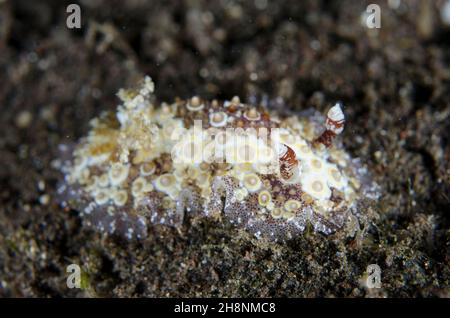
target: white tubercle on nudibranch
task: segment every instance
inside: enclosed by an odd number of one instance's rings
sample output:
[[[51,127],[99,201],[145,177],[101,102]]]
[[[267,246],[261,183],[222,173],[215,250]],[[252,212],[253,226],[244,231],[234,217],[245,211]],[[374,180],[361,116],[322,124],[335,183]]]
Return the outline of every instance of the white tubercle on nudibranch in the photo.
[[[358,203],[364,198],[373,198],[376,187],[365,174],[366,169],[357,164],[341,147],[333,144],[333,139],[343,131],[345,116],[339,103],[329,109],[325,123],[325,131],[316,139],[310,132],[319,130],[317,117],[283,116],[264,107],[243,104],[237,95],[229,101],[207,101],[196,96],[184,101],[177,99],[174,103],[154,103],[154,84],[150,77],[146,77],[137,89],[121,89],[118,94],[122,102],[115,113],[105,113],[91,122],[91,130],[73,150],[72,157],[63,167],[66,182],[59,188],[65,205],[78,209],[86,221],[101,230],[129,237],[144,238],[150,225],[161,224],[180,228],[186,216],[197,218],[218,215],[261,238],[272,240],[290,239],[303,232],[307,224],[311,224],[314,231],[329,234],[343,229],[349,219],[359,219]]]

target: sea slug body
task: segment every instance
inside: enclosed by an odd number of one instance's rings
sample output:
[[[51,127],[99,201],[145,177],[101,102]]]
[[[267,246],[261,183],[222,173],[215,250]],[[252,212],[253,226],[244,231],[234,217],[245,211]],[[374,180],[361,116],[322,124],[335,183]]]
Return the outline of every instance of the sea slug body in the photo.
[[[180,228],[186,216],[197,217],[217,216],[251,232],[257,237],[275,241],[290,239],[302,233],[309,223],[314,231],[328,235],[344,228],[348,222],[358,220],[358,203],[365,198],[374,199],[377,195],[377,186],[367,178],[367,171],[356,159],[352,159],[334,140],[344,129],[345,116],[339,103],[332,107],[325,118],[318,116],[282,116],[261,106],[243,104],[237,96],[226,102],[207,101],[195,96],[186,101],[178,100],[172,103],[157,104],[154,100],[154,84],[150,77],[146,77],[136,89],[120,90],[118,95],[122,102],[115,113],[105,113],[91,121],[91,130],[75,147],[61,169],[66,177],[59,190],[65,205],[78,209],[86,222],[105,232],[118,234],[130,238],[145,238],[151,225],[162,224]]]

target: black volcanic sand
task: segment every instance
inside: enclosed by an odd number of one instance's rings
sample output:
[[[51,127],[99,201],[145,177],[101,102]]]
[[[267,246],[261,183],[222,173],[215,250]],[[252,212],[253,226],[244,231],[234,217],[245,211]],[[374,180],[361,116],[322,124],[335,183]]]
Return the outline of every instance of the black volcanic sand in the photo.
[[[272,1],[264,8],[265,1],[153,1],[148,6],[138,1],[81,1],[83,29],[74,31],[65,27],[66,12],[63,1],[5,1],[0,6],[0,296],[290,296],[410,297],[421,296],[449,297],[448,239],[449,217],[450,29],[443,26],[438,12],[439,1],[404,1],[398,10],[382,5],[382,27],[378,32],[361,25],[361,15],[368,3],[355,1]],[[292,111],[313,107],[323,112],[337,100],[343,101],[348,121],[342,139],[349,152],[367,165],[382,189],[381,199],[365,206],[365,213],[377,216],[363,234],[352,239],[310,233],[284,244],[264,244],[223,221],[214,220],[186,221],[182,233],[160,226],[151,227],[148,240],[129,243],[118,237],[106,237],[84,225],[76,210],[62,210],[55,197],[56,186],[62,175],[51,166],[58,157],[58,144],[75,142],[88,131],[89,120],[104,110],[114,110],[118,101],[116,91],[131,84],[145,73],[156,81],[158,99],[172,101],[177,96],[184,98],[197,94],[209,98],[228,99],[237,94],[247,101],[252,97],[282,98]],[[364,287],[366,266],[374,262],[382,268],[382,289],[368,289]],[[66,265],[81,264],[83,289],[66,288]]]

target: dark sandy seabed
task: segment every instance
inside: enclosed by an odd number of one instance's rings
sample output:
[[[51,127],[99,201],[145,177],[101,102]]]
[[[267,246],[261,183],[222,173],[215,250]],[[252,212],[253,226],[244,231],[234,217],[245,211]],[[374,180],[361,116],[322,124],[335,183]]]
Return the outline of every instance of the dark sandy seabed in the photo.
[[[449,297],[449,200],[450,28],[443,25],[438,11],[443,1],[403,1],[398,9],[388,7],[385,1],[375,1],[382,7],[382,28],[377,31],[363,27],[360,17],[369,2],[361,1],[268,1],[200,1],[81,1],[83,28],[77,31],[66,29],[65,1],[6,1],[0,3],[0,296],[147,296],[350,297]],[[348,151],[367,165],[382,190],[381,199],[364,207],[374,220],[359,236],[344,239],[337,235],[328,237],[308,231],[302,236],[283,244],[266,244],[220,220],[186,220],[181,234],[171,228],[156,226],[150,229],[149,238],[140,242],[129,242],[117,237],[105,236],[84,225],[76,210],[62,210],[54,195],[61,176],[52,166],[61,143],[73,143],[87,132],[89,120],[104,110],[114,110],[119,100],[114,95],[119,88],[129,86],[144,74],[150,75],[156,83],[158,99],[172,101],[177,96],[184,98],[197,94],[209,98],[228,99],[237,94],[241,99],[282,97],[286,108],[296,112],[310,106],[322,112],[338,99],[344,102],[348,124],[341,138]],[[71,263],[80,264],[83,270],[82,289],[67,289],[65,267]],[[366,266],[374,263],[382,268],[382,289],[368,289],[364,286]]]

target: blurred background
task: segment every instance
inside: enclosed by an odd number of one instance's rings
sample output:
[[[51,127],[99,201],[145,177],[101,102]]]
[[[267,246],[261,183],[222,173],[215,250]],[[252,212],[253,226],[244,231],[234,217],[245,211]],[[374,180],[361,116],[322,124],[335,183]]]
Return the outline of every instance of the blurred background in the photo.
[[[250,0],[246,1],[154,1],[134,0],[38,1],[0,0],[0,296],[186,296],[312,297],[335,296],[364,297],[395,296],[402,297],[431,296],[448,297],[449,160],[450,66],[450,1],[437,0],[305,1]],[[186,98],[197,94],[207,98],[229,99],[237,94],[246,102],[271,100],[270,106],[297,111],[311,107],[323,111],[338,99],[346,105],[347,127],[342,139],[347,149],[366,164],[383,190],[383,197],[371,208],[379,214],[377,222],[362,241],[335,242],[320,236],[305,237],[278,247],[261,247],[250,239],[235,235],[233,228],[213,221],[190,226],[184,238],[169,229],[157,229],[148,241],[131,243],[105,237],[83,227],[76,211],[64,211],[55,200],[55,189],[62,176],[54,167],[60,144],[74,143],[87,132],[90,118],[117,106],[116,90],[131,84],[146,73],[156,82],[156,95],[160,101],[172,101],[177,97]],[[361,282],[366,265],[378,263],[383,271],[383,289],[369,291]],[[65,267],[71,263],[83,264],[83,290],[68,290],[65,284]],[[67,5],[77,3],[81,11],[81,28],[67,28]],[[380,10],[380,28],[370,28],[367,23],[369,4],[376,4]]]

